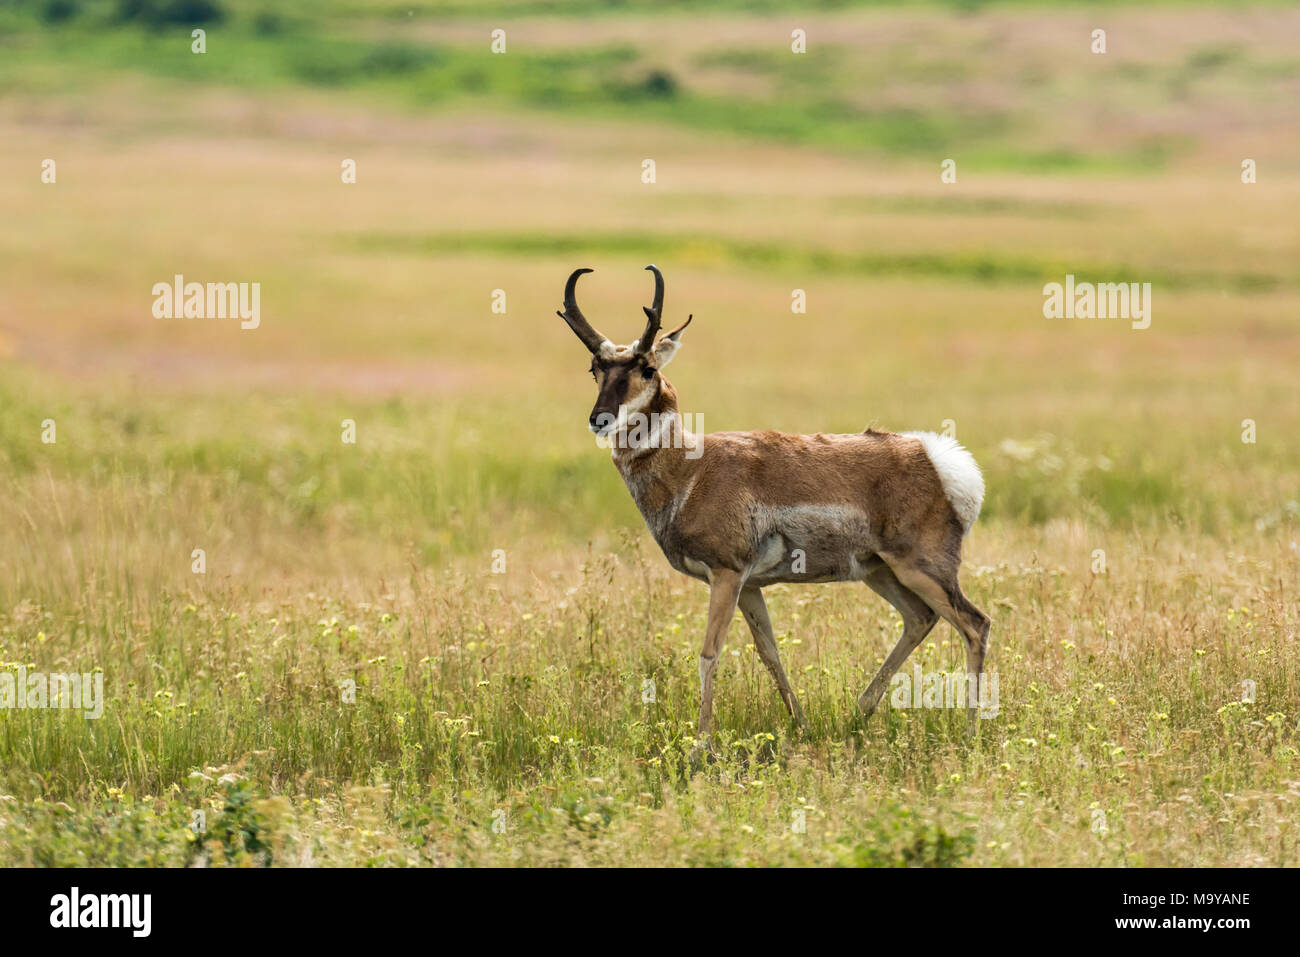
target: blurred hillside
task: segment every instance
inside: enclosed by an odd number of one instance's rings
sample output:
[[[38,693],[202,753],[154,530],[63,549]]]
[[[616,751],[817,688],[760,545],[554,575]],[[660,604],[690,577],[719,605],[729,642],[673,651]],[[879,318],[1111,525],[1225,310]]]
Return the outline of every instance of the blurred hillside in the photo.
[[[294,418],[306,410],[253,413],[237,405],[250,390],[293,402],[330,395],[326,423],[363,404],[387,425],[369,432],[372,452],[422,485],[430,434],[415,438],[409,421],[435,422],[444,459],[416,536],[431,554],[477,542],[448,518],[492,524],[536,499],[535,522],[590,529],[613,515],[635,527],[635,512],[582,428],[590,398],[578,347],[553,314],[565,275],[577,264],[598,267],[583,289],[585,311],[615,339],[636,335],[649,260],[666,270],[669,316],[697,315],[673,381],[710,429],[770,426],[795,431],[936,427],[950,419],[993,475],[987,515],[1034,519],[1085,513],[1099,520],[1276,521],[1294,496],[1294,360],[1300,341],[1300,10],[1285,6],[819,5],[795,17],[763,5],[517,4],[486,14],[472,4],[179,2],[11,2],[0,21],[0,346],[12,395],[31,401],[28,417],[86,391],[146,418],[158,396],[186,396],[196,411],[178,423],[159,410],[156,429],[179,438],[173,461],[225,462],[245,420]],[[152,317],[150,288],[180,272],[193,279],[260,282],[265,315],[259,329]],[[1043,319],[1042,286],[1066,277],[1154,284],[1154,323],[1139,333],[1121,321]],[[352,488],[315,449],[284,478],[289,521],[331,522],[330,502],[402,514],[360,475]],[[1270,441],[1250,448],[1249,471],[1234,471],[1243,419],[1257,419]],[[275,438],[246,465],[242,481],[266,489]],[[24,451],[33,433],[14,415],[9,448]],[[1258,184],[1241,183],[1242,159],[1258,163]],[[1107,30],[1107,54],[1089,52],[1097,25]],[[808,293],[808,314],[791,314],[793,289]],[[791,52],[792,29],[807,30],[808,53]],[[191,29],[202,23],[207,52],[191,53]],[[44,159],[58,161],[57,184],[40,182]],[[546,497],[556,482],[573,488],[572,503]],[[941,183],[940,163],[952,158],[958,181]],[[506,53],[492,53],[492,30],[505,30]],[[357,162],[356,185],[339,177],[346,159]],[[655,183],[641,181],[646,158],[656,162]],[[494,291],[506,293],[506,313],[492,311]],[[132,468],[160,453],[142,446]],[[30,469],[37,452],[10,452]]]

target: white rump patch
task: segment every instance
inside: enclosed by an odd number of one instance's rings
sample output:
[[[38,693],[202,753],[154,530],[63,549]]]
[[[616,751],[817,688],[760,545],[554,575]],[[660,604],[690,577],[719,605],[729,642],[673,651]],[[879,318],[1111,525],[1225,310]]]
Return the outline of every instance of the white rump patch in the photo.
[[[985,492],[985,484],[979,467],[971,454],[952,437],[925,431],[912,431],[903,434],[920,441],[940,478],[944,491],[963,527],[963,532],[968,532],[978,517]]]

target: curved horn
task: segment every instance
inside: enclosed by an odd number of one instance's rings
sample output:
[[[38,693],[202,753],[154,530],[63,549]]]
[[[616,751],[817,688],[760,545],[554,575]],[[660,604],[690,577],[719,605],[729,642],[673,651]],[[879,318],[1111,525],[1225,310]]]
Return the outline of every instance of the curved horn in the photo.
[[[573,271],[566,282],[564,296],[564,311],[557,311],[557,315],[561,317],[589,350],[593,354],[599,351],[605,337],[594,329],[583,315],[576,301],[576,284],[579,276],[594,271],[589,268],[580,268]]]
[[[655,289],[653,302],[650,307],[642,307],[648,319],[645,330],[638,342],[637,353],[648,353],[653,347],[660,327],[664,293],[664,280],[660,271],[653,263],[644,268],[653,273],[655,278]]]

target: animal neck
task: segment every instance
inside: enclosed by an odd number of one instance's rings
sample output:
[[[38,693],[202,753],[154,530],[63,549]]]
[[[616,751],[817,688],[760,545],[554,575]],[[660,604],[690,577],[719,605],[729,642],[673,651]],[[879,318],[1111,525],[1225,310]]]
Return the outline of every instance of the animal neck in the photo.
[[[617,433],[613,453],[613,461],[656,540],[661,542],[693,487],[696,472],[703,449],[703,437],[687,431],[678,408],[675,390],[666,380],[661,380],[657,393],[642,411],[637,421],[642,426],[642,434],[636,434],[630,426],[626,433]]]
[[[622,428],[613,435],[612,458],[626,479],[630,470],[641,471],[647,469],[661,470],[670,468],[676,463],[697,457],[699,437],[685,430],[675,390],[667,380],[661,378],[654,396],[644,407],[629,415]]]

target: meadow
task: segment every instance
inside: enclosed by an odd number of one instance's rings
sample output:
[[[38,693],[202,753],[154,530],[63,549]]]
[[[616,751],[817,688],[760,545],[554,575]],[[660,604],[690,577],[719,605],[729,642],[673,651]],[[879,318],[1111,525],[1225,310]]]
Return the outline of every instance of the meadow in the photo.
[[[103,673],[104,713],[0,708],[0,866],[1298,865],[1300,785],[1300,400],[1300,12],[1281,5],[818,4],[796,20],[773,4],[518,4],[293,2],[275,13],[232,0],[214,6],[201,56],[167,3],[17,3],[0,10],[0,604],[0,670]],[[584,349],[555,315],[569,270],[588,265],[581,305],[599,329],[624,342],[641,332],[653,261],[667,276],[666,325],[695,316],[668,377],[707,430],[952,429],[983,466],[989,495],[965,548],[964,590],[990,614],[1000,710],[969,734],[961,711],[886,708],[864,723],[854,703],[902,629],[891,607],[860,585],[775,586],[765,594],[809,728],[794,729],[738,615],[717,680],[718,759],[692,766],[706,588],[670,571],[586,420],[594,395]],[[180,273],[197,281],[260,282],[262,321],[154,318],[150,288]],[[1152,321],[1043,318],[1043,288],[1065,278],[1153,283]],[[913,658],[930,672],[965,668],[958,635],[941,623]],[[1089,53],[1095,26],[1107,28],[1109,52]],[[793,27],[807,29],[808,53],[789,52]],[[495,28],[506,29],[508,53],[488,49]]]

